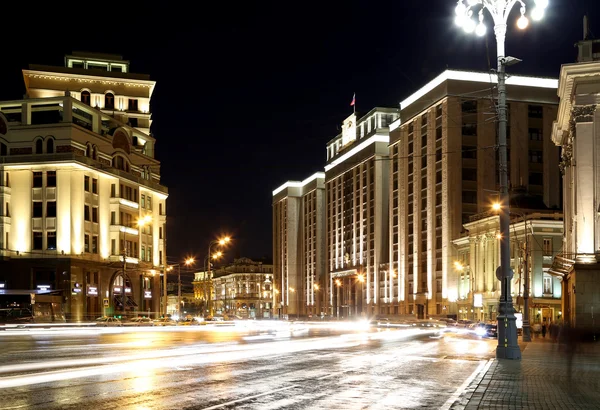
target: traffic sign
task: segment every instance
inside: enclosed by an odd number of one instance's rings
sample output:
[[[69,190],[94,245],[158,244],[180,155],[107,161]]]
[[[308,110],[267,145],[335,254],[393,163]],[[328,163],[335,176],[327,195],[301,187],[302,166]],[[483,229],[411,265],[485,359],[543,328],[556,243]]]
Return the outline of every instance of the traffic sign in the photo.
[[[109,300],[108,298],[104,298],[103,301],[103,305],[104,307],[108,307],[109,305]]]

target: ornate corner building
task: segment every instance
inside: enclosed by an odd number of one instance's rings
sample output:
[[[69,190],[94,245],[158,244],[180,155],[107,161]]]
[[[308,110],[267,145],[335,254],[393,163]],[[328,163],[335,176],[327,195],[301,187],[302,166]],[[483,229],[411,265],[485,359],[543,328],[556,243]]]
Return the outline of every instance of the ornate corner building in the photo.
[[[128,61],[119,56],[96,54],[74,53],[65,57],[65,67],[32,65],[23,71],[26,93],[24,100],[0,101],[0,282],[6,291],[13,289],[62,291],[65,312],[68,318],[79,320],[105,314],[157,314],[161,311],[160,270],[164,263],[167,189],[160,181],[160,162],[154,158],[155,139],[151,135],[150,101],[155,84],[147,75],[130,73]]]

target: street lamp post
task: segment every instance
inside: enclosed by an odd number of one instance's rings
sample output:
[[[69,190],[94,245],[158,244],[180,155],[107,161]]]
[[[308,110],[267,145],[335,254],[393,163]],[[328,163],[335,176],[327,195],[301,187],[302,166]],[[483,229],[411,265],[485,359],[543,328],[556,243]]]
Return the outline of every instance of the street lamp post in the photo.
[[[497,43],[498,79],[498,141],[500,188],[500,232],[502,236],[500,250],[500,266],[496,272],[496,276],[501,282],[501,292],[499,304],[498,327],[498,345],[496,351],[496,358],[515,359],[521,359],[521,353],[517,342],[516,319],[510,289],[510,281],[513,275],[510,265],[509,221],[509,203],[506,135],[507,129],[507,114],[505,72],[505,67],[519,61],[505,55],[505,44],[508,16],[515,5],[519,4],[521,16],[517,22],[517,26],[521,29],[527,28],[528,20],[525,16],[526,9],[524,0],[466,0],[458,0],[456,8],[456,23],[468,33],[475,31],[477,35],[482,36],[486,34],[486,27],[483,23],[484,15],[482,10],[487,9],[492,17],[494,24],[494,30]],[[543,17],[545,8],[548,4],[548,0],[535,0],[536,6],[532,12],[533,19],[538,20]],[[478,15],[479,24],[472,19],[473,9],[481,5]]]
[[[168,266],[166,270],[167,272],[172,271],[176,266],[178,269],[178,281],[177,314],[180,319],[181,317],[181,265],[180,263]],[[195,263],[195,259],[192,257],[188,257],[184,262],[185,266],[190,266]]]
[[[208,295],[208,300],[209,312],[210,316],[213,316],[212,297],[212,282],[211,265],[209,260],[207,273],[208,275],[209,284]],[[225,237],[217,240],[213,240],[209,243],[207,257],[209,258],[212,253],[211,250],[214,245],[219,245],[223,246],[230,242],[231,238],[229,237]]]
[[[341,280],[336,278],[335,283],[337,289],[336,300],[336,313],[338,321],[340,317],[340,288],[342,285]]]

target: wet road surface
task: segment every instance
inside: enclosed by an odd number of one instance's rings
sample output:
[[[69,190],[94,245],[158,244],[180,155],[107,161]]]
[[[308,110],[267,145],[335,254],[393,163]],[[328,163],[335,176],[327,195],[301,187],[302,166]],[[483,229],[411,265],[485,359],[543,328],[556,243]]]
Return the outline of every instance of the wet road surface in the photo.
[[[365,331],[314,329],[301,329],[290,334],[283,329],[273,332],[226,328],[177,328],[158,329],[83,329],[0,332],[0,409],[325,409],[380,409],[448,408],[473,377],[482,370],[494,353],[496,341],[448,333],[440,337],[423,330],[369,330]]]

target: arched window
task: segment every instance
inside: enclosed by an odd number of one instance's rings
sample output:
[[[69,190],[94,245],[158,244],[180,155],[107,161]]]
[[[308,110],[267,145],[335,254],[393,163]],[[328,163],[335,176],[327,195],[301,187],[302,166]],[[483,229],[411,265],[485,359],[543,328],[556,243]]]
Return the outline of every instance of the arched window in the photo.
[[[50,154],[53,153],[54,153],[54,140],[53,138],[49,138],[47,141],[46,146],[46,152]]]
[[[112,166],[117,169],[129,172],[129,164],[125,158],[121,156],[117,155],[118,156],[113,157]]]
[[[91,158],[92,154],[92,151],[91,146],[89,143],[86,147],[86,151],[85,156]]]
[[[35,153],[38,154],[42,154],[43,152],[43,143],[41,138],[39,139],[37,139],[35,145]]]
[[[90,92],[86,90],[81,92],[81,102],[85,104],[90,105],[91,98],[90,93]]]
[[[97,148],[94,144],[92,151],[92,159],[97,160]]]
[[[107,109],[114,109],[115,107],[114,102],[115,104],[114,98],[114,94],[110,93],[106,93],[105,96],[105,101],[104,108]]]

